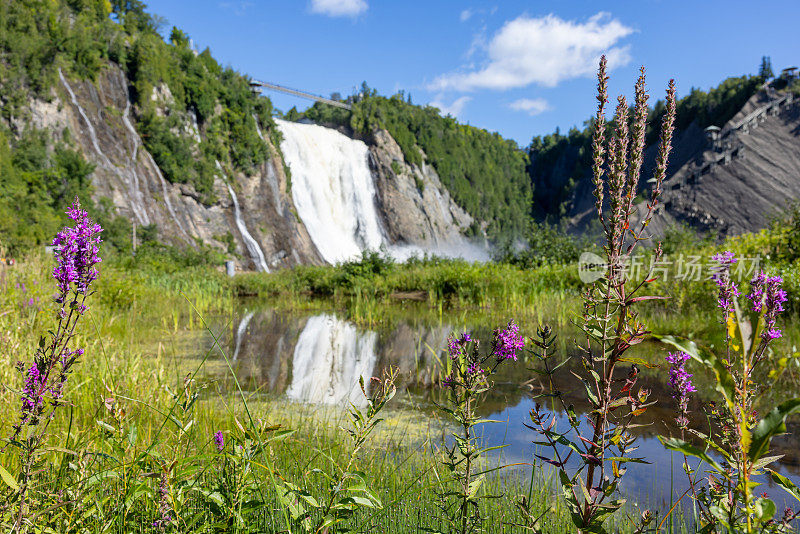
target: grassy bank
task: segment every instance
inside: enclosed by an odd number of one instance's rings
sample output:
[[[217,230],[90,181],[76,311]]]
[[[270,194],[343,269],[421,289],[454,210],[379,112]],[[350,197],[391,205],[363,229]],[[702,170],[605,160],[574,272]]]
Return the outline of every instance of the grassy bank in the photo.
[[[52,421],[35,492],[49,511],[47,518],[31,507],[27,519],[60,532],[150,532],[163,513],[162,493],[166,492],[171,523],[161,530],[209,532],[227,531],[256,532],[286,530],[285,508],[276,492],[280,480],[302,484],[313,494],[324,494],[328,486],[322,473],[334,472],[349,460],[351,448],[342,413],[322,411],[252,392],[239,395],[203,378],[203,359],[179,362],[170,357],[170,344],[187,329],[203,328],[202,315],[228,313],[231,295],[222,279],[209,281],[196,274],[169,276],[131,273],[106,265],[74,343],[86,350],[68,383],[68,404]],[[361,531],[407,532],[416,527],[443,528],[437,495],[446,490],[448,480],[435,454],[441,429],[427,417],[425,425],[406,410],[391,411],[355,461],[383,506],[358,513],[346,523]],[[50,260],[35,255],[2,272],[0,330],[5,348],[0,377],[7,386],[2,393],[6,436],[11,434],[10,424],[18,419],[20,375],[15,369],[16,360],[30,360],[40,336],[52,323]],[[489,479],[486,491],[505,496],[487,502],[482,512],[494,526],[515,522],[514,501],[521,492],[541,511],[555,505],[553,531],[563,531],[565,516],[541,479]],[[9,475],[6,486],[18,484],[19,466],[12,446],[0,458]],[[217,452],[211,436],[221,430],[227,445],[224,453]],[[2,513],[7,525],[14,520],[11,507]]]
[[[164,264],[132,265],[120,260],[105,262],[74,344],[86,350],[68,381],[67,403],[52,422],[34,487],[40,506],[27,512],[27,521],[44,521],[40,510],[48,510],[48,527],[57,532],[144,532],[159,531],[238,532],[287,531],[291,522],[292,502],[287,503],[285,488],[297,485],[310,496],[322,500],[331,487],[330,477],[352,462],[377,500],[343,522],[359,531],[406,532],[421,528],[447,531],[441,506],[454,481],[441,463],[442,440],[447,424],[399,399],[382,414],[385,420],[354,457],[346,414],[293,403],[259,391],[239,391],[234,375],[213,379],[203,370],[213,356],[215,367],[226,366],[220,346],[190,359],[174,358],[187,333],[209,328],[209,336],[220,337],[229,331],[240,296],[271,300],[276,306],[295,310],[340,309],[351,319],[378,329],[411,313],[418,318],[467,324],[467,317],[492,327],[517,317],[526,336],[545,321],[570,338],[570,322],[579,312],[580,283],[576,264],[525,269],[510,263],[471,264],[457,260],[422,259],[401,265],[369,253],[360,260],[334,267],[304,267],[272,274],[248,274],[229,279],[211,266],[173,269]],[[19,416],[22,377],[15,367],[17,360],[30,361],[40,337],[53,323],[51,258],[34,254],[0,273],[0,338],[6,347],[0,368],[6,436]],[[570,532],[567,512],[543,472],[535,468],[527,478],[520,470],[487,477],[482,491],[499,498],[481,501],[481,514],[496,531],[518,532],[516,505],[523,494],[536,514],[544,514],[546,532]],[[653,331],[679,332],[713,344],[720,342],[709,281],[653,281],[650,293],[670,295],[671,299],[645,305],[641,315]],[[770,366],[784,384],[797,384],[797,358],[791,347],[800,341],[800,329],[791,321]],[[724,245],[744,255],[780,243],[773,234],[740,237]],[[21,471],[12,445],[0,457],[9,499]],[[797,267],[794,260],[770,259],[768,266],[790,280]],[[631,531],[637,518],[632,510],[616,517],[615,532]],[[709,256],[713,247],[676,248],[673,252]],[[653,361],[663,358],[660,348],[644,344],[640,352]],[[12,506],[0,510],[7,526],[15,520]],[[220,453],[212,436],[221,431],[226,444]],[[158,523],[168,513],[170,522]]]

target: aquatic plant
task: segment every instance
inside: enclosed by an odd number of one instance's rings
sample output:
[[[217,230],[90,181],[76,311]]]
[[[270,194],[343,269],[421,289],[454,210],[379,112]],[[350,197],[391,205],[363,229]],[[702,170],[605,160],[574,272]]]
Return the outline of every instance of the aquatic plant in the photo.
[[[457,425],[459,431],[452,434],[452,444],[444,446],[442,463],[447,469],[455,488],[448,488],[439,495],[442,510],[450,524],[451,532],[465,533],[480,531],[484,520],[480,512],[479,501],[487,497],[482,490],[488,474],[501,468],[488,468],[477,471],[486,452],[503,447],[481,447],[474,433],[474,426],[491,421],[479,418],[476,411],[480,396],[492,387],[491,378],[501,364],[510,360],[516,361],[524,346],[524,338],[520,335],[518,325],[512,320],[503,328],[496,329],[493,334],[491,349],[487,354],[480,354],[479,341],[466,331],[457,337],[452,334],[448,339],[448,351],[451,371],[441,384],[448,392],[445,404],[439,406],[440,410]]]
[[[303,532],[318,533],[336,532],[340,530],[341,523],[362,509],[375,509],[383,506],[374,489],[370,489],[365,473],[357,468],[359,456],[366,443],[369,436],[382,420],[379,416],[385,406],[394,396],[396,392],[397,369],[390,368],[384,371],[381,378],[373,377],[369,383],[369,394],[363,377],[359,377],[359,384],[367,406],[362,409],[352,403],[349,411],[351,427],[346,430],[352,441],[349,457],[345,465],[339,465],[334,462],[329,470],[312,470],[308,475],[317,475],[323,478],[326,492],[315,495],[309,480],[295,484],[284,479],[278,487],[279,499],[283,506],[290,512],[293,526]]]

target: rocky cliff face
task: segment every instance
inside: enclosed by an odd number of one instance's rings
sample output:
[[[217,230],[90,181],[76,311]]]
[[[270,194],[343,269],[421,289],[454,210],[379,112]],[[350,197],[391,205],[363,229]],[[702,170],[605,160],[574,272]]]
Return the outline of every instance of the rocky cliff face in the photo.
[[[194,246],[201,243],[227,251],[232,240],[235,250],[232,258],[242,270],[283,268],[299,264],[320,264],[323,260],[296,212],[280,152],[262,135],[272,154],[253,175],[232,174],[220,164],[214,183],[214,204],[206,205],[191,185],[168,183],[136,131],[128,81],[120,69],[111,63],[94,82],[71,80],[63,75],[51,102],[35,101],[31,103],[32,126],[49,129],[55,136],[62,136],[67,128],[86,158],[95,165],[93,183],[97,199],[105,197],[111,200],[117,212],[138,225],[156,225],[160,239],[166,242]],[[377,191],[377,202],[391,241],[430,247],[460,236],[460,230],[471,223],[471,218],[454,204],[431,168],[410,168],[402,163],[391,164],[398,159],[399,149],[387,132],[377,132],[370,148],[370,159]],[[196,120],[186,117],[185,132],[200,140]],[[157,88],[152,96],[156,102],[168,101],[172,98],[168,91]]]
[[[800,102],[789,93],[764,90],[753,96],[741,110],[711,138],[701,137],[695,142],[696,149],[665,182],[660,213],[653,223],[653,230],[658,234],[674,222],[684,223],[701,230],[715,232],[722,236],[754,231],[766,227],[770,219],[786,207],[788,202],[800,197]]]
[[[756,231],[767,226],[769,219],[787,207],[787,203],[800,197],[800,99],[793,98],[790,93],[776,91],[766,88],[752,96],[739,112],[716,132],[706,132],[694,122],[675,136],[658,213],[649,228],[658,237],[672,224],[685,224],[698,230],[724,236]],[[570,225],[575,230],[585,229],[595,218],[593,188],[588,172],[576,188]],[[647,148],[639,187],[645,191],[648,199],[650,186],[646,181],[652,178],[657,146]],[[646,202],[640,202],[637,207],[640,218],[646,212]]]
[[[409,243],[436,250],[459,246],[463,231],[472,224],[473,220],[469,214],[457,206],[441,183],[436,171],[429,165],[410,165],[405,162],[400,147],[387,131],[381,130],[374,133],[370,146],[369,164],[376,183],[379,204],[387,233],[392,241]]]

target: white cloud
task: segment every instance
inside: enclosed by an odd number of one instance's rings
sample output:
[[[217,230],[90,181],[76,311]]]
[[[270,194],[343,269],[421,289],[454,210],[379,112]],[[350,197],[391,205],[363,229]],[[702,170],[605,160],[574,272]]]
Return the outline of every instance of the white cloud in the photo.
[[[366,0],[311,0],[310,8],[312,13],[320,14],[335,17],[345,16],[354,17],[366,11],[368,7]]]
[[[441,75],[428,87],[434,90],[456,89],[465,91],[484,88],[499,90],[523,87],[534,83],[552,87],[564,80],[589,75],[595,71],[600,55],[606,53],[609,69],[626,64],[630,61],[630,45],[614,46],[622,39],[635,31],[602,11],[584,22],[566,21],[552,14],[537,18],[522,15],[504,24],[485,46],[487,61],[482,68],[468,72],[459,72]]]
[[[468,96],[463,96],[458,98],[449,105],[442,102],[440,98],[430,103],[430,105],[439,109],[440,109],[443,115],[451,115],[456,117],[460,114],[464,107],[472,98]]]
[[[471,9],[466,9],[461,12],[460,17],[460,21],[463,22],[467,21],[473,14],[473,10]]]
[[[527,113],[531,116],[537,115],[550,109],[549,103],[545,100],[540,98],[533,99],[523,98],[512,102],[509,106],[512,110],[519,111],[523,111]]]

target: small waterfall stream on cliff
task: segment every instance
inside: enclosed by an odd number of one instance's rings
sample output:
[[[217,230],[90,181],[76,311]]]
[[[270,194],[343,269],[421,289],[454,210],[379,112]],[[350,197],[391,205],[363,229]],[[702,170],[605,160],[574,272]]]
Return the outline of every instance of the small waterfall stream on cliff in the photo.
[[[364,142],[350,138],[332,129],[316,125],[295,123],[276,119],[277,124],[283,135],[281,147],[285,160],[291,171],[292,195],[298,214],[323,259],[330,264],[356,258],[364,249],[377,249],[386,244],[375,202],[376,192],[367,159],[369,150]]]
[[[134,170],[131,179],[126,179],[121,173],[120,169],[114,165],[100,147],[96,131],[86,112],[77,99],[76,95],[63,74],[61,68],[58,68],[59,78],[70,97],[72,103],[77,109],[86,124],[90,139],[93,147],[100,158],[102,166],[107,169],[116,174],[123,182],[127,182],[130,186],[134,185],[133,180],[136,178]],[[132,194],[131,203],[131,209],[141,224],[149,224],[149,219],[143,206],[137,205],[137,199],[135,194]],[[127,113],[128,109],[126,106],[126,114],[124,118],[127,128]],[[135,146],[135,151],[139,148]]]
[[[242,217],[241,211],[237,196],[223,173],[223,179],[225,182],[234,206],[234,213],[235,221],[250,256],[259,271],[269,272],[265,256],[259,244],[250,233]],[[222,174],[222,167],[217,160],[216,165]]]
[[[130,97],[127,91],[127,81],[123,74],[120,73],[122,80],[123,87],[126,87],[126,106],[122,118],[124,125],[130,134],[133,146],[133,150],[130,160],[130,171],[132,179],[132,192],[133,198],[132,207],[138,201],[140,205],[140,210],[144,211],[144,205],[141,192],[139,188],[139,179],[136,170],[136,162],[141,141],[139,135],[130,121],[129,117],[130,107]],[[155,171],[161,185],[164,199],[168,212],[182,234],[188,238],[191,238],[184,228],[172,205],[166,181],[160,169],[149,152],[145,151],[151,165]]]
[[[339,319],[333,315],[323,314],[309,317],[295,347],[292,363],[292,381],[286,391],[287,398],[307,402],[340,405],[349,401],[359,406],[365,401],[358,385],[359,377],[363,376],[366,382],[372,376],[377,360],[376,351],[377,333],[369,331],[359,332],[354,324]]]

